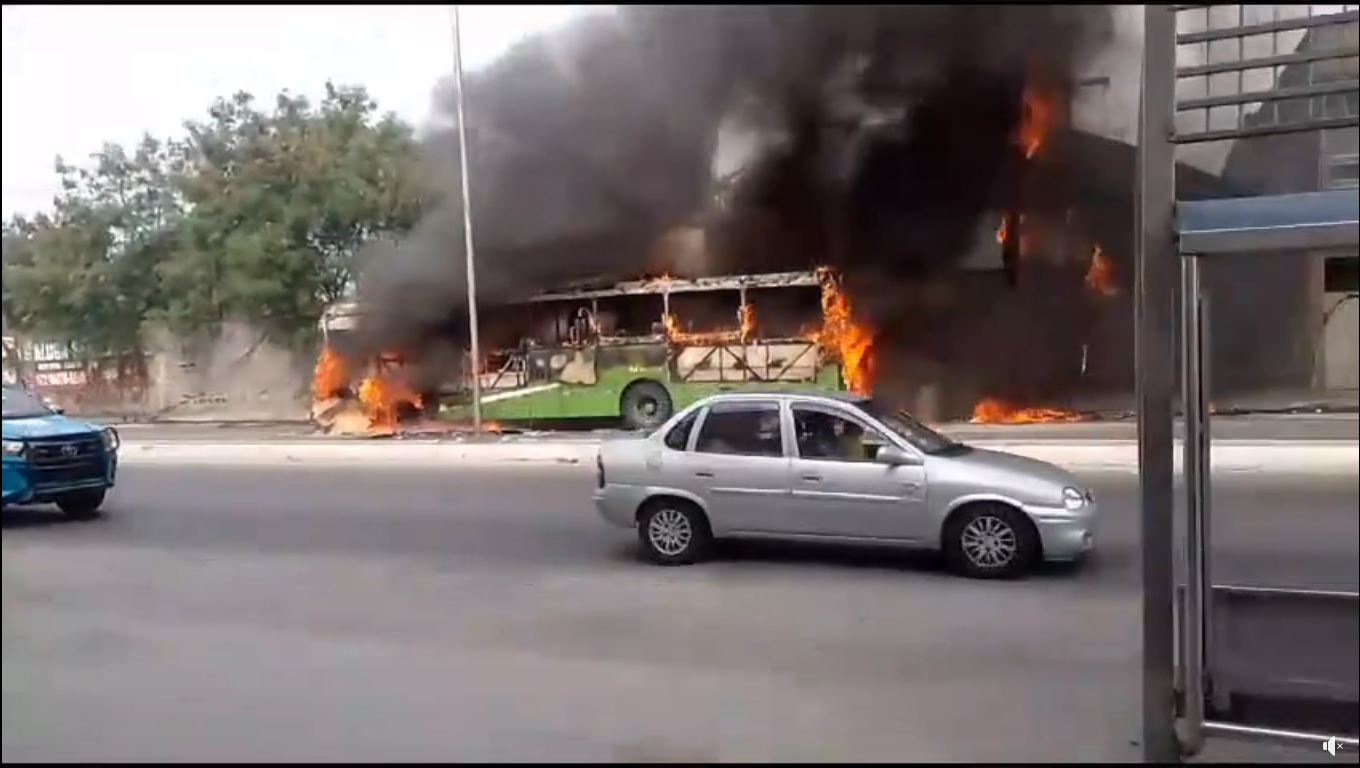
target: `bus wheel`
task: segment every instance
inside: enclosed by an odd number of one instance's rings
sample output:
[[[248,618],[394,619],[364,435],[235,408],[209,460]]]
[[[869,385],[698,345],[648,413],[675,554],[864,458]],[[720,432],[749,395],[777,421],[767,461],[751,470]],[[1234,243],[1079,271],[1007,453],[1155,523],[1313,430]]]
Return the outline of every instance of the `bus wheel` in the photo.
[[[667,390],[661,384],[651,381],[638,381],[628,386],[624,391],[621,399],[620,408],[623,421],[628,428],[636,430],[646,430],[653,429],[666,421],[673,414],[673,403]]]

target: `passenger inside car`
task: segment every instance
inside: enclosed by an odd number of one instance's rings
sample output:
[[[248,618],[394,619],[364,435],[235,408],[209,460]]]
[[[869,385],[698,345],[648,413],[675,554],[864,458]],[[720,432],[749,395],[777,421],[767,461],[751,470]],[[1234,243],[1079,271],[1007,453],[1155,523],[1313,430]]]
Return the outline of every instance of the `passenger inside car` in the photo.
[[[804,409],[795,409],[794,416],[800,458],[858,462],[872,461],[879,445],[877,441],[870,439],[870,435],[856,422],[826,412]]]

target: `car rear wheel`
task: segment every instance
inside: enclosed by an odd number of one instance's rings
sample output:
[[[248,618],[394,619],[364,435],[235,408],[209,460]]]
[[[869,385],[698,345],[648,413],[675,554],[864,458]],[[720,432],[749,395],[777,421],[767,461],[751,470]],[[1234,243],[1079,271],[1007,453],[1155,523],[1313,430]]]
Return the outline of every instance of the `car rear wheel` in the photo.
[[[668,499],[648,504],[639,515],[638,530],[640,552],[647,561],[660,565],[683,565],[697,562],[707,557],[712,541],[712,537],[708,522],[700,510],[690,503]]]
[[[106,495],[106,489],[97,489],[70,492],[63,495],[56,500],[57,506],[66,517],[74,519],[90,519],[98,516]]]
[[[951,518],[944,536],[944,552],[949,563],[956,572],[974,578],[1003,579],[1020,577],[1028,572],[1038,559],[1039,546],[1037,534],[1030,520],[1016,509],[1001,504],[986,504],[965,508]]]

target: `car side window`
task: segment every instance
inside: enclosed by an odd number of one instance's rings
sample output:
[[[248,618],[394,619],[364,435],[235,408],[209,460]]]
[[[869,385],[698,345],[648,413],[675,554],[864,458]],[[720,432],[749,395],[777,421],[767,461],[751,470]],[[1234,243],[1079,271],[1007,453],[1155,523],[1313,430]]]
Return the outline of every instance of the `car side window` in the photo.
[[[667,448],[677,451],[685,451],[688,446],[691,433],[702,408],[693,411],[673,426],[664,438],[664,443]]]
[[[808,406],[794,405],[792,411],[799,458],[826,461],[855,462],[873,462],[880,447],[890,444],[886,437],[876,430],[868,428],[854,420],[824,409]]]
[[[694,450],[701,453],[767,457],[783,457],[783,451],[779,404],[775,402],[739,402],[735,403],[718,403],[710,407],[701,427]]]

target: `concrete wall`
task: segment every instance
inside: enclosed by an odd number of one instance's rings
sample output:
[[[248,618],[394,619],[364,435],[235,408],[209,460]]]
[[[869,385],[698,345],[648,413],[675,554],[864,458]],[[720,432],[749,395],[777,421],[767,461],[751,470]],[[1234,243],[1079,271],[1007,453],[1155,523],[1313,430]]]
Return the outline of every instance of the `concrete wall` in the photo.
[[[1360,336],[1360,300],[1355,293],[1327,293],[1324,300],[1328,311],[1324,316],[1323,334],[1324,340],[1323,349],[1322,384],[1326,389],[1334,391],[1355,390],[1360,389],[1360,344],[1356,344]]]
[[[267,342],[249,327],[229,323],[217,336],[185,342],[162,334],[151,334],[144,357],[117,360],[46,362],[24,359],[17,363],[20,378],[72,414],[142,418],[153,417],[210,420],[279,420],[306,419],[315,355],[292,353]]]
[[[260,334],[241,324],[227,324],[215,338],[194,340],[186,344],[163,335],[152,341],[148,364],[148,384],[143,405],[149,410],[169,417],[252,420],[305,419],[310,402],[309,391],[315,359],[314,354],[298,355],[267,342]]]

